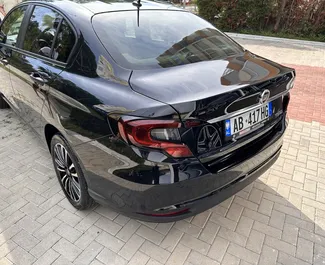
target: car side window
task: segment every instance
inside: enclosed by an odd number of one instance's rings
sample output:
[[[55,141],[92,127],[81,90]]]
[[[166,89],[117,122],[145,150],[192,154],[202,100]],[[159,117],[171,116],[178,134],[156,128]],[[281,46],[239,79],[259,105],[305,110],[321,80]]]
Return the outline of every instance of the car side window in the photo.
[[[4,43],[9,45],[16,46],[18,36],[19,32],[24,16],[25,13],[27,9],[27,6],[23,6],[16,9],[12,12],[9,15],[5,20],[2,25],[1,28],[2,36],[4,33],[5,38],[5,42]]]
[[[60,27],[55,43],[54,48],[52,55],[52,58],[61,62],[66,62],[75,43],[75,35],[68,23],[64,20],[63,20]]]
[[[62,17],[60,14],[48,8],[41,6],[35,6],[33,13],[28,24],[23,46],[23,49],[47,57],[51,57],[51,50],[56,33]]]

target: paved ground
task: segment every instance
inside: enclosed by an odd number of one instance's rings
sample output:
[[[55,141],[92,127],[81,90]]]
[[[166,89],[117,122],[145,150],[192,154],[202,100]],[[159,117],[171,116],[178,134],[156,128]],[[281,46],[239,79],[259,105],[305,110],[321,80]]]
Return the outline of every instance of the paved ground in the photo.
[[[325,72],[325,44],[312,46],[313,45],[308,45],[308,42],[298,42],[300,41],[287,42],[252,39],[244,39],[236,38],[240,43],[253,52],[275,61],[295,68],[298,76],[295,87],[292,93],[292,99],[289,112],[291,118],[307,122],[318,121],[325,124]]]
[[[298,80],[293,94],[290,112],[292,119],[286,135],[282,154],[276,165],[252,185],[218,206],[191,219],[169,224],[141,223],[118,214],[102,206],[86,212],[75,211],[63,196],[54,174],[48,152],[42,149],[32,132],[9,110],[0,110],[0,265],[8,264],[27,265],[51,265],[88,264],[94,265],[111,264],[117,265],[124,264],[154,265],[165,264],[208,265],[213,264],[232,265],[267,264],[286,265],[325,264],[325,122],[321,114],[324,96],[324,80],[325,48],[254,40],[238,39],[244,46],[269,58],[295,66],[298,70]],[[309,112],[306,106],[313,107],[313,111]],[[306,99],[307,92],[313,94]],[[314,122],[302,122],[306,120]]]

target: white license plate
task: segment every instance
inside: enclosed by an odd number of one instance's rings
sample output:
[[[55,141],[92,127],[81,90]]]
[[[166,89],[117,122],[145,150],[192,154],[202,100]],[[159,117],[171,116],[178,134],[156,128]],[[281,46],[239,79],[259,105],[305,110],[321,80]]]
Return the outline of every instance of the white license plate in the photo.
[[[225,121],[225,133],[226,137],[229,137],[235,135],[241,135],[245,134],[254,128],[259,124],[272,116],[273,113],[272,102],[268,103],[260,106],[250,111],[244,113],[233,118],[226,120]]]

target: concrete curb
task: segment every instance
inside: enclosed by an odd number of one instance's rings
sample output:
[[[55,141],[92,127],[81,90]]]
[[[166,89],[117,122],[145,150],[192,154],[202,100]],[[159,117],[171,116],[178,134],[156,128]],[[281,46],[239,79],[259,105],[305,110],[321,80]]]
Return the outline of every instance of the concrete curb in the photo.
[[[312,46],[325,47],[325,42],[318,42],[310,41],[298,40],[294,39],[280,38],[265,36],[254,35],[244,34],[240,34],[236,33],[226,32],[226,34],[233,38],[249,39],[254,40],[262,40],[278,42],[284,43],[297,44],[303,46]]]

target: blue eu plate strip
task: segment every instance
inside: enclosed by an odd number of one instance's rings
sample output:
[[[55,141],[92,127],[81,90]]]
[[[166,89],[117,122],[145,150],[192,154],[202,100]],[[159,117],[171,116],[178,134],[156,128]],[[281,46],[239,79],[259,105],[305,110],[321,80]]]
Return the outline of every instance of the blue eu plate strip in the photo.
[[[271,117],[273,112],[273,106],[272,102],[270,102],[268,103],[268,107],[269,115],[267,116]]]
[[[225,121],[226,135],[227,136],[231,136],[231,124],[230,119],[229,119]]]

